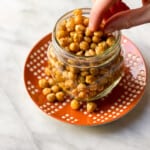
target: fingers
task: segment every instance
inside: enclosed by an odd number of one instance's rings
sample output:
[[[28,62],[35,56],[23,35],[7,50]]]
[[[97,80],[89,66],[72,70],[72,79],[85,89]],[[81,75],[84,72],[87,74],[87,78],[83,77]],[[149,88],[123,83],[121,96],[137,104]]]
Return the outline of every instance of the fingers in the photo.
[[[107,10],[108,10],[110,6],[112,6],[113,3],[117,1],[118,0],[104,0],[106,1],[102,0],[96,0],[93,5],[90,15],[90,19],[89,26],[90,30],[94,31],[95,30],[99,27],[98,26],[102,20],[103,16]]]
[[[107,20],[106,24],[105,25],[105,32],[112,32],[116,30],[125,29],[135,26],[150,22],[150,4],[148,5],[146,5],[141,8],[135,9],[133,10],[129,10],[118,13]]]
[[[150,0],[142,0],[143,5],[148,5],[146,4],[150,3]]]

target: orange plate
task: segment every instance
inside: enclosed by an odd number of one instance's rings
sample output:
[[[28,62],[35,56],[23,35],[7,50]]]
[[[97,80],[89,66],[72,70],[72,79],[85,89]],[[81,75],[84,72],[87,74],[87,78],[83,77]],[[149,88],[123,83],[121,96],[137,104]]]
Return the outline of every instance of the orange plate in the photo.
[[[42,78],[48,78],[44,73],[44,68],[47,64],[47,50],[48,46],[51,41],[51,33],[47,35],[34,46],[27,58],[24,69],[24,79],[26,88],[28,92],[35,104],[48,115],[57,119],[64,122],[77,125],[89,126],[105,124],[111,122],[120,118],[126,114],[134,108],[140,100],[143,94],[146,85],[147,77],[147,73],[145,63],[142,56],[139,51],[135,46],[130,40],[123,36],[121,42],[125,52],[125,63],[126,67],[125,74],[119,84],[107,97],[103,98],[99,101],[97,101],[98,108],[97,108],[96,112],[92,113],[88,113],[85,108],[86,106],[83,102],[83,107],[78,110],[72,110],[70,106],[70,99],[68,98],[63,102],[57,102],[53,103],[47,102],[46,97],[42,94],[42,90],[38,86],[38,80]]]

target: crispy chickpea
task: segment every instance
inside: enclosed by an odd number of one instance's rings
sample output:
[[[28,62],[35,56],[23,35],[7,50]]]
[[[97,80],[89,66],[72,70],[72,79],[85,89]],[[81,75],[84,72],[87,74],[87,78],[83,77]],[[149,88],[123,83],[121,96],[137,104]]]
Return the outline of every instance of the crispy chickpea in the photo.
[[[44,71],[45,71],[45,73],[47,76],[51,76],[51,72],[49,68],[47,66]]]
[[[85,56],[95,56],[96,54],[94,50],[92,49],[88,49],[90,50],[85,51]]]
[[[57,93],[60,89],[58,85],[53,85],[51,88],[51,90],[55,93]]]
[[[91,43],[90,48],[94,50],[95,50],[95,49],[97,45],[96,43]]]
[[[92,75],[87,75],[85,79],[86,83],[90,84],[94,82],[95,81],[95,77]]]
[[[65,87],[68,88],[73,88],[74,86],[74,81],[72,80],[66,80],[65,83]]]
[[[69,38],[65,37],[63,37],[58,40],[58,41],[60,45],[60,46],[64,47],[68,45],[69,43]]]
[[[97,107],[96,103],[92,102],[88,102],[87,105],[87,112],[89,112],[90,113],[95,111]]]
[[[82,15],[82,10],[80,9],[75,9],[73,12],[73,13],[75,16],[80,15]]]
[[[103,36],[103,32],[101,31],[95,31],[94,34],[94,36],[97,36],[101,38]]]
[[[86,92],[84,91],[80,91],[78,95],[79,100],[80,99],[82,99],[86,98]]]
[[[86,90],[84,89],[86,89],[86,85],[84,83],[80,83],[80,85],[79,83],[77,87],[78,91]]]
[[[56,95],[56,99],[61,102],[65,100],[64,97],[65,95],[63,91],[59,91],[61,92],[57,92]]]
[[[73,41],[76,42],[81,42],[83,38],[83,35],[80,33],[74,33],[73,37]]]
[[[76,25],[78,24],[82,24],[83,22],[83,17],[80,15],[78,15],[74,17],[74,21]]]
[[[49,86],[48,81],[45,79],[40,79],[38,82],[39,87],[41,88],[45,88]]]
[[[80,24],[79,25],[75,25],[75,31],[81,33],[85,31],[85,29],[84,25]]]
[[[78,56],[83,56],[84,51],[83,53],[83,51],[79,51],[75,54]]]
[[[89,22],[89,18],[85,17],[84,16],[83,24],[86,26],[88,26]]]
[[[76,77],[76,75],[72,72],[69,71],[68,73],[68,77],[69,79],[73,79],[73,81]]]
[[[102,39],[98,36],[94,36],[93,35],[92,40],[94,43],[99,43],[101,40]]]
[[[93,32],[88,28],[86,28],[85,33],[86,36],[92,36],[93,34]]]
[[[56,99],[56,97],[54,93],[51,93],[46,96],[46,97],[49,102],[54,102]]]
[[[89,43],[91,43],[91,41],[92,41],[90,37],[85,36],[84,38],[84,42],[85,41]]]
[[[104,50],[104,48],[100,46],[97,46],[95,49],[96,55],[100,55],[103,54]]]
[[[66,27],[67,31],[70,31],[68,32],[73,31],[74,31],[75,25],[74,19],[73,18],[69,18],[66,23]]]
[[[104,41],[101,42],[97,45],[105,50],[109,47],[108,46],[106,42]]]
[[[44,88],[42,91],[43,95],[46,95],[50,93],[51,91],[51,89],[49,88]]]
[[[106,42],[109,47],[110,47],[114,44],[115,44],[116,41],[114,36],[111,36],[107,38]]]
[[[79,49],[79,44],[76,42],[74,42],[70,44],[69,47],[70,51],[75,52],[77,52]]]
[[[55,83],[54,79],[50,78],[49,80],[48,78],[48,82],[50,86],[54,85]]]
[[[74,99],[73,99],[70,104],[71,108],[75,110],[79,109],[80,108],[80,104],[78,100]]]
[[[66,20],[62,20],[59,25],[58,30],[66,30]]]
[[[66,37],[68,34],[69,33],[63,30],[58,30],[56,34],[56,37],[59,39],[63,37]]]
[[[82,41],[79,45],[81,50],[88,50],[89,48],[89,43],[85,41]]]

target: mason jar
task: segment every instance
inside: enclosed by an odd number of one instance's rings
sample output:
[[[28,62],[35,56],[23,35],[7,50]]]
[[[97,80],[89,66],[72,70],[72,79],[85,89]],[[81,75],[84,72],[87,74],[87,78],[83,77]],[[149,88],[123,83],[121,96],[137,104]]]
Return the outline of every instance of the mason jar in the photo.
[[[49,46],[48,51],[48,57],[51,74],[52,77],[61,88],[73,98],[83,101],[92,101],[97,100],[105,96],[110,93],[117,84],[118,84],[122,77],[124,72],[124,67],[123,52],[121,48],[120,39],[121,41],[121,35],[120,31],[116,31],[111,34],[116,38],[114,39],[116,39],[114,44],[105,51],[102,55],[88,56],[78,56],[65,50],[58,42],[56,36],[56,35],[58,28],[59,23],[73,15],[72,12],[74,11],[70,11],[61,17],[56,23],[56,24],[52,33],[52,41]],[[90,10],[91,9],[85,8],[81,10],[84,16],[89,16]]]

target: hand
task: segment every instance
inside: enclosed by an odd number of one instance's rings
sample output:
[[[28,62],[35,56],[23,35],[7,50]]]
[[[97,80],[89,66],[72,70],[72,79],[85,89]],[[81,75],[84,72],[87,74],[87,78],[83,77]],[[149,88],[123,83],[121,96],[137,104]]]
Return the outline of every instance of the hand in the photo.
[[[113,14],[109,16],[105,23],[105,27],[104,28],[105,32],[112,32],[116,30],[125,29],[142,24],[150,22],[150,0],[142,0],[143,4],[144,5],[140,8],[135,9],[131,10],[127,9],[129,7],[122,7],[122,8],[118,5],[120,4],[124,4],[122,5],[126,6],[125,4],[120,1],[122,0],[105,0],[105,2],[102,0],[96,0],[92,8],[90,16],[90,22],[89,27],[92,31],[96,30],[101,21],[105,18],[104,14],[108,14],[109,12],[113,12],[112,10],[114,10],[114,12]],[[115,12],[115,10],[119,10],[120,11]],[[119,9],[120,7],[120,10]]]

